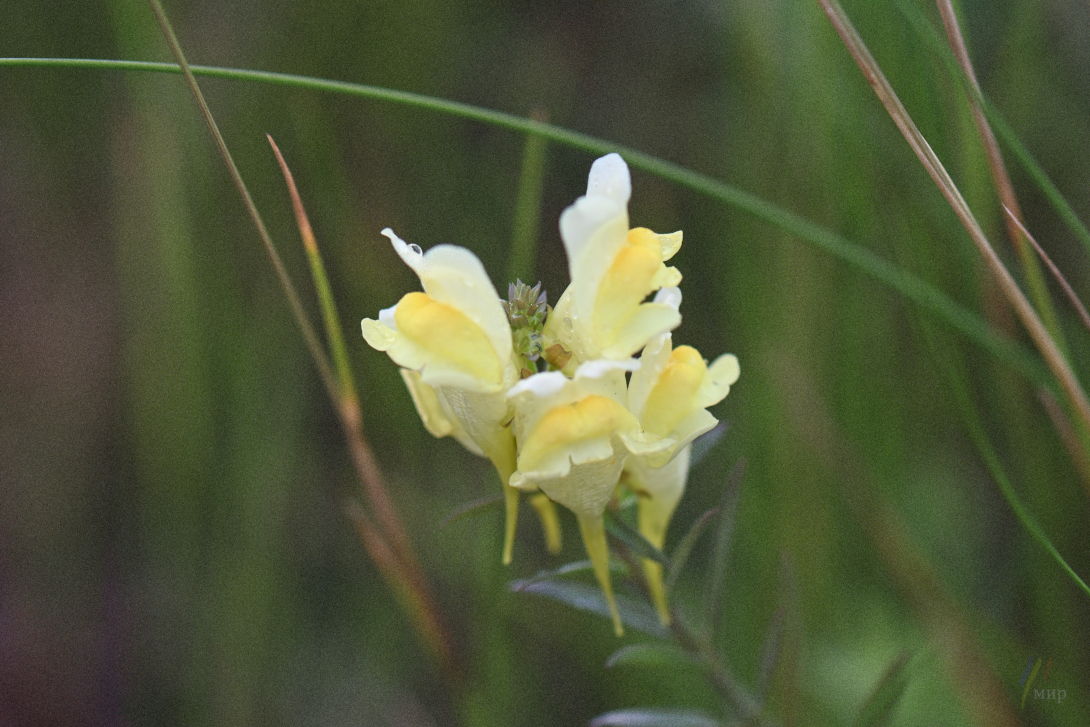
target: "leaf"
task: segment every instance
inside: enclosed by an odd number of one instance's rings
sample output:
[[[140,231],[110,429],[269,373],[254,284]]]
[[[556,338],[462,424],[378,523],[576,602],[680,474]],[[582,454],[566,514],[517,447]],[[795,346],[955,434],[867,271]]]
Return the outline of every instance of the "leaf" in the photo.
[[[771,619],[763,641],[757,676],[756,691],[757,698],[763,701],[768,691],[773,674],[781,659],[783,648],[783,639],[789,616],[798,612],[797,582],[792,558],[786,552],[781,558],[779,594],[779,606]],[[788,668],[788,673],[793,673],[798,670]]]
[[[464,518],[477,515],[494,507],[499,507],[503,502],[503,493],[498,493],[468,502],[447,515],[437,526],[440,530],[444,529],[455,522]]]
[[[594,571],[590,559],[584,559],[566,564],[554,569],[547,569],[541,571],[529,578],[509,582],[509,589],[515,592],[519,592],[538,582],[560,578],[574,573],[589,572]]]
[[[700,711],[688,709],[654,708],[632,708],[612,711],[598,716],[589,723],[589,727],[721,727],[722,722]]]
[[[632,550],[636,556],[656,561],[667,568],[671,568],[671,563],[664,553],[652,544],[631,525],[616,515],[608,509],[605,521],[606,530],[608,534]]]
[[[911,652],[902,652],[889,666],[861,709],[858,717],[853,723],[853,727],[880,727],[889,723],[890,718],[908,683],[908,676],[905,672],[905,668],[911,657]]]
[[[772,675],[779,660],[787,612],[787,606],[781,606],[774,614],[770,622],[762,647],[757,678],[756,691],[758,699],[764,700]]]
[[[680,572],[687,561],[697,541],[711,523],[719,511],[719,508],[712,508],[701,515],[692,525],[675,548],[670,560],[672,565],[668,572],[665,585],[668,592],[672,590]]]
[[[610,669],[615,666],[628,665],[655,666],[670,665],[680,662],[692,664],[699,664],[696,660],[686,652],[673,644],[652,642],[626,645],[615,652],[607,659],[605,666]]]
[[[576,581],[566,581],[552,578],[542,580],[514,581],[509,584],[509,589],[516,592],[533,593],[573,607],[579,610],[596,614],[608,619],[612,616],[600,588]],[[627,626],[659,639],[668,639],[668,632],[661,624],[657,615],[650,605],[619,594],[615,598],[623,623]]]
[[[728,423],[724,421],[720,421],[716,426],[704,434],[700,436],[691,444],[690,457],[690,469],[694,468],[722,441],[724,436],[730,427]]]
[[[728,561],[737,506],[741,489],[741,483],[746,461],[742,458],[733,468],[727,478],[719,507],[719,517],[713,553],[704,598],[704,608],[705,616],[710,633],[714,633],[721,609],[726,568]]]

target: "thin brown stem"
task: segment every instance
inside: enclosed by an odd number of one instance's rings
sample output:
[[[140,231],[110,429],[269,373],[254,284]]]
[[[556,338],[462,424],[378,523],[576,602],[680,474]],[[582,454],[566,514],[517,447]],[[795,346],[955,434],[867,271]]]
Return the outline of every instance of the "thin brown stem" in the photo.
[[[1004,208],[1009,220],[1013,219],[1022,233],[1029,240],[1037,254],[1045,264],[1063,290],[1069,301],[1078,314],[1084,326],[1090,332],[1090,314],[1069,283],[1066,278],[1040,245],[1025,227],[1021,220],[1015,218],[1011,210]]]
[[[294,317],[306,341],[327,392],[339,415],[355,468],[378,526],[360,508],[349,506],[349,513],[366,548],[382,574],[405,605],[419,634],[433,655],[452,688],[459,686],[461,674],[453,641],[404,528],[363,432],[361,410],[354,386],[347,376],[335,377],[328,357],[306,315],[298,295],[274,246],[265,225],[186,60],[178,40],[159,0],[149,0],[152,10],[205,121],[271,261],[287,297]],[[308,252],[318,252],[304,211],[300,226]],[[302,212],[296,190],[293,200],[297,202],[296,213]],[[288,173],[289,185],[295,190]]]
[[[185,57],[179,42],[159,0],[148,0],[153,12],[204,120],[261,240],[287,298],[293,315],[317,367],[322,381],[331,399],[337,400],[337,386],[328,357],[307,317],[295,288],[272,241],[271,237],[226,144]]]
[[[1060,348],[1064,348],[1062,334],[1038,261],[1021,233],[1022,212],[996,138],[981,104],[981,91],[955,11],[950,0],[936,0],[937,5],[949,43],[957,63],[970,86],[966,94],[977,130],[983,146],[1000,204],[1008,211],[1004,221],[1009,238],[1018,255],[1032,297],[1049,332]]]
[[[1027,330],[1031,338],[1063,390],[1074,413],[1086,431],[1090,431],[1090,401],[1056,342],[990,244],[961,194],[937,156],[912,120],[837,0],[819,0],[830,21],[893,120],[969,234],[1000,288]]]

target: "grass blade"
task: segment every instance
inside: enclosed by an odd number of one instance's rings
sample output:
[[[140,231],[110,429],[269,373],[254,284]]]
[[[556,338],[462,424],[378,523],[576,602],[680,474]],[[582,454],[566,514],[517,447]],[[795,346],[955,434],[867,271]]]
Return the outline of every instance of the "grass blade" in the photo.
[[[1011,152],[1031,178],[1059,216],[1088,253],[1090,253],[1090,230],[1079,218],[1070,204],[999,111],[983,94],[977,91],[977,100],[991,126],[1007,149]],[[899,0],[898,7],[913,27],[919,37],[933,48],[946,65],[952,77],[962,82],[965,76],[957,71],[957,65],[948,47],[944,45],[917,6],[904,0]]]
[[[631,708],[612,711],[598,716],[589,723],[590,727],[720,727],[723,723],[706,714],[695,710],[659,708]]]
[[[610,668],[621,665],[635,665],[661,667],[668,666],[673,669],[678,663],[699,664],[692,656],[675,645],[667,643],[646,643],[628,644],[615,652],[606,660],[606,667]]]
[[[1037,259],[1022,233],[1021,221],[1022,213],[994,133],[990,126],[980,100],[981,92],[951,0],[936,0],[949,43],[966,85],[966,95],[978,134],[983,146],[1000,204],[1009,213],[1003,218],[1008,234],[1016,251],[1033,300],[1049,332],[1062,351],[1066,349],[1057,317],[1044,277]]]
[[[709,633],[714,635],[718,625],[723,602],[725,578],[733,532],[737,507],[740,495],[742,478],[745,468],[745,460],[739,460],[728,476],[726,481],[718,510],[718,520],[712,560],[709,569],[704,597],[704,615]]]
[[[1019,318],[1062,389],[1083,432],[1090,432],[1090,401],[1058,345],[996,253],[964,199],[943,165],[917,127],[837,0],[819,0],[830,21],[890,116],[969,234],[985,262],[989,271]]]
[[[853,723],[853,727],[882,727],[890,722],[897,705],[903,695],[908,683],[906,667],[911,657],[910,652],[902,652],[889,666],[862,707],[858,716]]]
[[[680,573],[687,561],[697,541],[711,523],[719,512],[719,508],[713,508],[702,514],[692,525],[675,548],[671,558],[671,567],[668,572],[665,585],[667,592],[671,591]]]
[[[517,116],[457,102],[397,90],[290,74],[206,66],[188,66],[194,75],[268,84],[334,93],[405,105],[464,118],[523,133],[536,134],[547,140],[596,154],[616,151],[624,156],[630,165],[744,211],[809,243],[878,280],[945,322],[1019,372],[1036,385],[1052,389],[1055,385],[1037,360],[1028,354],[1024,348],[998,333],[976,313],[954,301],[933,285],[842,236],[750,193],[654,156],[588,135]],[[148,72],[179,73],[178,66],[167,63],[90,59],[41,58],[0,58],[0,66],[52,66]]]
[[[555,579],[526,581],[513,581],[508,588],[514,592],[535,594],[564,604],[579,610],[611,619],[612,615],[601,589],[597,586],[575,581],[567,581]],[[616,604],[624,625],[659,639],[667,639],[669,632],[661,625],[658,615],[650,605],[621,594],[615,594]]]
[[[350,366],[342,327],[324,264],[311,226],[292,174],[280,150],[271,136],[267,134],[267,138],[280,166],[287,184],[298,226],[304,245],[316,290],[335,369],[339,384],[340,400],[357,400],[357,395]]]
[[[542,193],[546,162],[546,139],[539,134],[528,133],[524,149],[514,216],[511,251],[509,262],[508,282],[522,278],[531,286],[537,279],[535,273],[535,256],[538,234]],[[547,116],[543,110],[537,109],[531,115],[531,120],[545,122]]]

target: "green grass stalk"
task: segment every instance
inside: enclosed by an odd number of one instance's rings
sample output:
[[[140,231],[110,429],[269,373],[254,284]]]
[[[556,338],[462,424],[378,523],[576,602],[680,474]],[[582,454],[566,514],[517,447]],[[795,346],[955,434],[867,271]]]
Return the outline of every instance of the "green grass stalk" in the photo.
[[[361,527],[359,518],[353,518],[366,548],[380,570],[408,610],[411,621],[430,652],[436,656],[437,665],[452,687],[456,687],[460,677],[454,645],[423,572],[416,557],[369,446],[363,436],[361,411],[348,367],[342,336],[340,340],[342,362],[340,379],[348,380],[347,386],[339,386],[333,375],[328,358],[303,310],[300,300],[215,121],[159,0],[148,0],[156,18],[191,92],[194,97],[279,277],[299,326],[305,337],[328,393],[339,414],[353,461],[375,516],[381,528],[381,537],[376,538],[380,531]],[[339,327],[323,265],[318,285],[322,300],[327,327],[332,326],[331,344],[336,348]],[[300,227],[306,245],[313,246],[313,253],[308,249],[313,271],[317,248],[312,233],[303,232],[302,223]],[[300,201],[295,211],[302,211]],[[296,191],[293,202],[299,200]]]
[[[1033,302],[1051,336],[1061,351],[1067,351],[1058,318],[1037,257],[1023,232],[1021,209],[994,133],[989,124],[980,101],[981,91],[956,14],[950,0],[937,0],[937,4],[951,49],[968,86],[966,95],[979,136],[983,145],[995,188],[1001,205],[1007,212],[1003,217],[1008,234],[1017,253]]]
[[[544,139],[596,154],[615,151],[623,155],[630,165],[744,211],[805,241],[875,278],[953,327],[1005,363],[1018,371],[1036,386],[1053,390],[1055,385],[1039,362],[1023,348],[998,333],[976,313],[954,301],[939,289],[915,275],[832,231],[750,193],[657,157],[587,135],[526,118],[465,104],[392,89],[288,74],[204,66],[188,66],[193,75],[272,84],[348,95],[401,104],[456,116],[519,132],[537,135]],[[0,58],[0,66],[52,66],[169,73],[179,73],[177,65],[164,63],[86,59]]]
[[[514,216],[511,250],[509,261],[508,281],[524,278],[526,283],[532,286],[535,282],[535,262],[540,216],[541,200],[546,161],[546,139],[539,134],[529,133],[525,142]],[[543,110],[537,109],[531,114],[531,119],[544,123],[547,117]]]

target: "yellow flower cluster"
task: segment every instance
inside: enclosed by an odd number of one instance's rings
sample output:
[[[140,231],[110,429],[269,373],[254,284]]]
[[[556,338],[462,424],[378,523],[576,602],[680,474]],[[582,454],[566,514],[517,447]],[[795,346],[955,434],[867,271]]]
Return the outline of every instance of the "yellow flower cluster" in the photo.
[[[680,324],[680,272],[663,264],[680,249],[682,233],[658,234],[644,228],[629,229],[627,206],[631,190],[629,169],[619,154],[611,154],[594,161],[586,193],[560,215],[560,226],[572,281],[538,329],[529,333],[521,329],[545,300],[502,301],[477,257],[465,248],[441,244],[425,253],[384,229],[400,257],[419,276],[424,292],[409,292],[396,305],[362,322],[363,336],[373,348],[386,352],[399,366],[424,425],[435,437],[453,436],[473,452],[488,457],[498,470],[507,500],[507,527],[502,560],[510,563],[520,490],[536,493],[534,501],[554,545],[558,543],[554,501],[574,512],[597,578],[609,603],[618,635],[623,631],[612,594],[603,513],[621,479],[638,495],[638,527],[653,545],[662,548],[669,520],[685,487],[691,441],[717,424],[706,408],[722,400],[740,374],[736,357],[723,354],[709,366],[692,346],[672,347],[671,331]],[[645,572],[660,618],[670,622],[659,565],[645,560]],[[515,346],[514,339],[534,341],[532,360]],[[534,299],[538,290],[519,285],[518,291]]]

